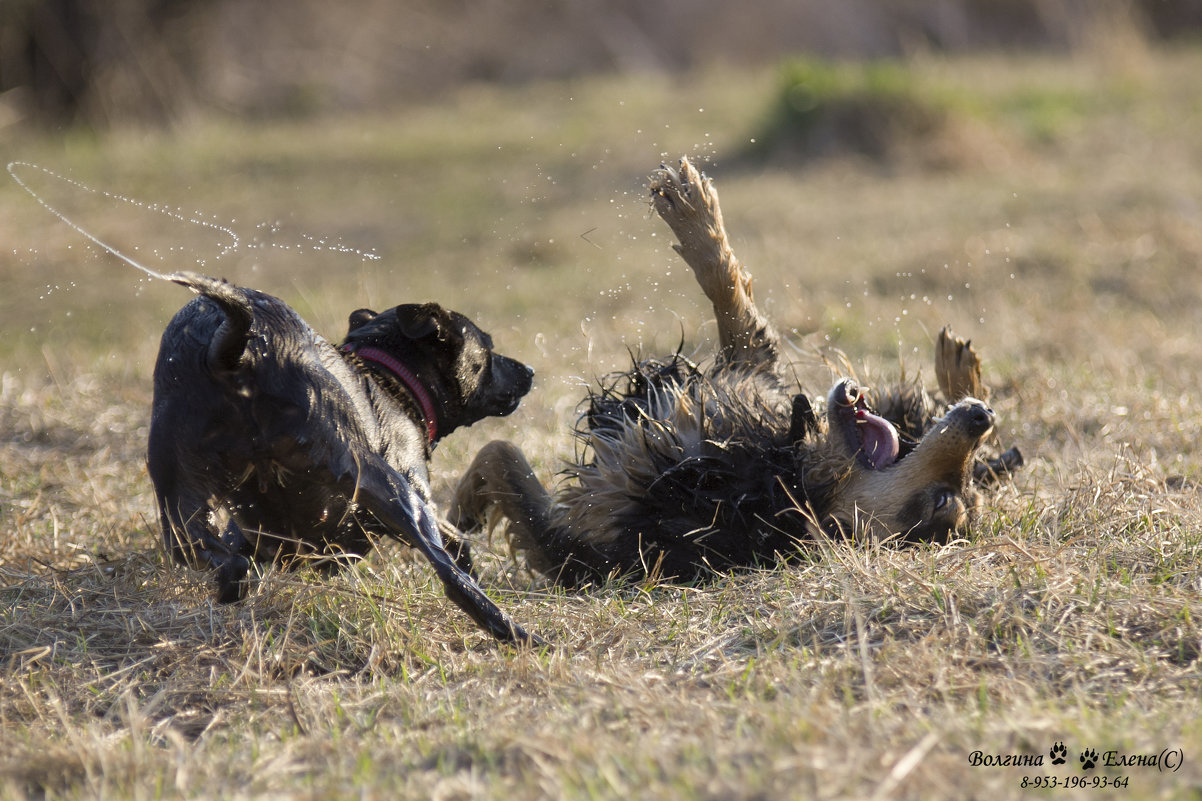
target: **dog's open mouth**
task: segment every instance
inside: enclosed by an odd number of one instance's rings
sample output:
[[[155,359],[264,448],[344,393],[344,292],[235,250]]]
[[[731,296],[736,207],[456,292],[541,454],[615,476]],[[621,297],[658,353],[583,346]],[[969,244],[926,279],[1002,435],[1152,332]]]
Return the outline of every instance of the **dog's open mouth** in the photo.
[[[827,399],[827,412],[830,428],[841,432],[850,453],[855,454],[866,468],[876,470],[883,469],[895,463],[898,459],[900,444],[898,433],[893,425],[870,410],[867,403],[866,396],[851,379],[843,379],[832,388]]]

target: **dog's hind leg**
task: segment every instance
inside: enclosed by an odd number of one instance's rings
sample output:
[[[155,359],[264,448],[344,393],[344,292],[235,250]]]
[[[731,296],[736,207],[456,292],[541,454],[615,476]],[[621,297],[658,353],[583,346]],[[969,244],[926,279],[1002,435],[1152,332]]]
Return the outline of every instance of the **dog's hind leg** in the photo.
[[[477,455],[457,486],[448,516],[449,522],[461,531],[468,531],[479,526],[489,508],[495,506],[509,521],[509,532],[514,548],[524,553],[531,568],[541,573],[550,574],[557,568],[546,551],[550,527],[551,496],[537,479],[521,451],[511,443],[499,440],[488,443]]]
[[[221,495],[224,489],[211,483],[220,472],[212,462],[207,462],[195,451],[181,447],[169,420],[180,420],[179,413],[160,414],[158,409],[152,419],[148,439],[147,466],[157,500],[164,544],[168,553],[177,562],[198,569],[215,569],[218,600],[223,603],[237,601],[246,595],[250,561],[247,557],[251,549],[242,531],[231,518],[223,534],[219,535],[219,524],[210,500]]]
[[[357,488],[357,496],[361,505],[379,521],[391,535],[417,548],[429,561],[443,584],[446,595],[484,629],[501,641],[540,644],[540,640],[509,619],[483,591],[472,577],[460,567],[446,550],[438,528],[435,510],[421,498],[407,479],[381,459],[373,458],[361,464]]]
[[[721,358],[725,363],[775,367],[779,352],[778,336],[770,323],[755,305],[751,286],[752,278],[734,254],[725,231],[717,194],[710,180],[698,172],[686,158],[682,158],[678,170],[664,166],[651,175],[650,186],[653,207],[673,231],[678,241],[674,248],[692,269],[700,286],[713,305],[718,328]]]
[[[241,530],[233,520],[228,521],[224,535],[218,536],[214,527],[213,513],[207,502],[186,494],[159,497],[160,516],[165,547],[175,561],[199,569],[214,568],[218,602],[231,603],[239,600],[247,594],[250,561],[244,554],[248,546]]]

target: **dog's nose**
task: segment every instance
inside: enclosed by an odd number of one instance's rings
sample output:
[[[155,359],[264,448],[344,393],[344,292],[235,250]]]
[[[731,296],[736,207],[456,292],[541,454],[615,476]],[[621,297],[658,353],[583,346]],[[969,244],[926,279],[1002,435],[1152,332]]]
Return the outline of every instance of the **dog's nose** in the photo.
[[[975,422],[991,422],[995,416],[994,412],[982,402],[974,399],[969,399],[968,402],[970,418]]]
[[[527,365],[520,363],[517,382],[521,386],[522,395],[529,391],[533,384],[533,379],[535,372],[533,368]]]
[[[836,383],[828,393],[827,402],[829,406],[855,406],[861,395],[860,389],[856,383],[851,379],[845,378]]]
[[[981,401],[970,398],[962,401],[953,409],[958,415],[968,430],[975,434],[983,434],[993,426],[996,416],[992,410]]]

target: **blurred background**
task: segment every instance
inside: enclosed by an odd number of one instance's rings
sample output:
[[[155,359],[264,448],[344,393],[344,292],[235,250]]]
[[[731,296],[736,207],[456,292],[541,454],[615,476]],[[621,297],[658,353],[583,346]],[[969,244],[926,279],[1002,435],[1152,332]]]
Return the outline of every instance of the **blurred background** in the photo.
[[[557,0],[350,0],[334,3],[319,0],[0,0],[0,125],[24,119],[103,126],[129,122],[177,123],[200,110],[220,110],[239,115],[305,115],[390,106],[409,100],[427,100],[464,83],[507,84],[601,73],[672,72],[723,64],[755,66],[801,51],[828,58],[884,58],[933,51],[951,53],[981,50],[1072,50],[1097,46],[1099,39],[1164,39],[1195,37],[1202,23],[1202,0],[785,0],[732,3],[721,0],[614,0],[604,3]]]
[[[685,341],[704,357],[713,317],[647,206],[647,171],[688,154],[716,180],[736,252],[755,273],[757,300],[791,340],[803,385],[826,388],[835,374],[926,376],[932,334],[948,323],[986,350],[1006,440],[1021,443],[1034,464],[1048,448],[1047,468],[1113,453],[1089,438],[1099,431],[1121,448],[1137,442],[1176,475],[1202,476],[1202,426],[1190,400],[1202,393],[1202,282],[1202,0],[659,0],[477,0],[0,0],[0,149],[18,181],[0,180],[0,440],[41,441],[56,424],[39,422],[52,402],[63,403],[65,439],[126,449],[137,481],[158,335],[187,295],[104,254],[30,199],[25,188],[91,233],[157,270],[195,269],[276,294],[332,339],[341,335],[349,309],[431,299],[466,313],[491,332],[506,353],[538,367],[538,383],[520,415],[474,427],[442,450],[448,473],[487,438],[520,436],[540,466],[557,466],[583,385],[629,363],[630,353],[663,353]],[[93,426],[114,408],[127,415],[128,427]]]

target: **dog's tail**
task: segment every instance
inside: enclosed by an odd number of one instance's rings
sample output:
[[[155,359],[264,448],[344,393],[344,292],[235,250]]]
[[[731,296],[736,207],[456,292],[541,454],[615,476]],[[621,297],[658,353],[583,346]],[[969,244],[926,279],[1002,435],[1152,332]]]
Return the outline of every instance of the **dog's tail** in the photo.
[[[163,276],[168,280],[186,287],[216,303],[225,314],[225,318],[211,340],[209,348],[209,364],[215,368],[231,370],[237,367],[245,350],[254,315],[252,302],[244,290],[222,279],[215,279],[195,272],[182,271]]]

